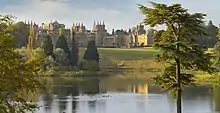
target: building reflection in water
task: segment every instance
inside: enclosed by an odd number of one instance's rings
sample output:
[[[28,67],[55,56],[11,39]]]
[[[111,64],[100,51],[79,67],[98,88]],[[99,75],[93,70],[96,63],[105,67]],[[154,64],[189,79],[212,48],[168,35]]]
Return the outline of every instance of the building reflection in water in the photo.
[[[60,111],[60,110],[59,107],[60,109],[59,104],[59,99],[55,98],[54,97],[53,102],[51,108],[51,113],[59,113]]]
[[[146,84],[137,84],[139,85],[134,85],[133,88],[133,93],[146,94],[148,94],[148,85]]]
[[[129,79],[116,79],[106,78],[102,79],[87,79],[80,81],[76,81],[68,79],[64,80],[60,83],[58,79],[54,82],[54,86],[50,86],[50,92],[45,93],[41,93],[39,97],[40,100],[38,105],[43,107],[35,113],[63,113],[61,112],[70,113],[75,113],[77,110],[77,113],[100,113],[119,112],[118,109],[122,112],[131,113],[135,112],[142,113],[148,112],[153,113],[159,111],[157,108],[158,103],[160,103],[160,108],[172,112],[175,110],[175,103],[172,98],[169,98],[166,94],[162,94],[162,91],[158,87],[152,86],[145,80]],[[189,108],[193,107],[201,111],[203,107],[205,111],[210,111],[207,101],[211,101],[209,97],[210,93],[207,91],[211,88],[197,87],[195,88],[189,88],[184,91],[183,97],[184,107]],[[214,88],[213,91],[213,106],[216,111],[220,111],[220,88]],[[188,112],[192,111],[190,108]],[[58,96],[52,96],[56,94]],[[129,109],[125,109],[128,107],[129,105]],[[107,97],[110,95],[111,97]],[[198,108],[202,106],[202,108]]]
[[[96,105],[97,103],[96,107],[97,105],[97,113],[106,113],[106,100],[98,100],[100,101],[96,101]]]
[[[213,90],[213,97],[214,103],[213,101],[214,104],[214,108],[215,110],[220,112],[220,87],[214,87]]]
[[[142,94],[148,94],[148,86],[145,82],[139,83],[139,81],[129,80],[127,81],[126,79],[117,81],[109,79],[86,79],[82,81],[78,82],[73,81],[69,79],[55,79],[49,81],[55,82],[48,87],[50,91],[42,93],[40,97],[40,101],[39,105],[45,106],[41,108],[37,113],[58,113],[60,112],[71,113],[75,111],[80,111],[83,109],[82,113],[84,110],[103,113],[106,111],[106,104],[107,100],[101,100],[101,98],[106,98],[101,96],[101,94],[105,94],[107,92],[126,92]],[[83,95],[85,94],[91,99],[93,100],[89,101],[87,100],[83,101],[73,101],[73,97],[81,95]],[[138,106],[143,104],[143,102],[147,102],[145,98],[147,96],[143,96],[143,97],[142,101],[137,102]],[[44,109],[44,112],[41,110]]]
[[[88,104],[89,111],[93,113],[96,113],[96,100],[91,100],[93,101],[89,101],[87,102]]]
[[[47,112],[45,113],[50,113],[51,112],[51,108],[53,100],[53,98],[51,94],[47,93],[46,93],[41,96],[43,96],[44,106],[44,110]]]

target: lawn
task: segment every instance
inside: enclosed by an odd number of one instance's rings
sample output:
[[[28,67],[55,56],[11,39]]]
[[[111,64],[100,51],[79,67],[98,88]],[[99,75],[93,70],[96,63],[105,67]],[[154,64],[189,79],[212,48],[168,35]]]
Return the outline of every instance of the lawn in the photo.
[[[154,58],[156,53],[157,53],[157,50],[154,49],[150,47],[146,47],[148,48],[98,48],[98,49],[101,59],[104,57],[109,57],[119,60],[135,60],[148,59],[152,59]],[[80,48],[80,56],[82,56],[84,54],[85,48]]]
[[[98,48],[98,49],[100,56],[100,64],[101,68],[117,67],[130,68],[136,68],[136,69],[145,67],[149,67],[153,68],[162,67],[155,62],[154,61],[155,56],[158,51],[150,47],[145,47],[147,48]],[[79,54],[80,58],[82,58],[86,48],[79,48]]]

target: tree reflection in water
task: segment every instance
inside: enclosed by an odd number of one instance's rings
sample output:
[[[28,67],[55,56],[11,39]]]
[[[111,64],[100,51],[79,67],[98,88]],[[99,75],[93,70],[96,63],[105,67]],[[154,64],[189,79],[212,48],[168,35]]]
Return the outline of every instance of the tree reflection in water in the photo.
[[[131,108],[135,110],[136,108],[138,113],[149,112],[149,106],[157,107],[154,105],[149,105],[149,99],[152,103],[152,100],[160,102],[161,100],[154,100],[158,98],[149,98],[149,93],[152,97],[156,97],[160,95],[167,95],[157,87],[150,84],[149,79],[127,78],[108,77],[104,78],[82,79],[77,79],[68,77],[70,78],[47,78],[50,83],[45,83],[47,88],[47,92],[41,92],[41,97],[43,94],[43,99],[45,112],[39,112],[42,113],[63,113],[61,112],[69,113],[73,113],[76,111],[79,113],[103,113],[113,111],[109,109],[120,107],[120,103],[115,103],[113,102],[132,101],[131,104],[135,104]],[[201,106],[203,106],[201,109],[203,108],[208,111],[210,110],[208,105],[209,101],[214,103],[214,108],[216,111],[220,111],[220,88],[216,86],[213,90],[213,101],[209,98],[212,93],[210,91],[210,87],[204,86],[197,87],[184,89],[183,98],[183,102],[185,103],[184,107],[189,108]],[[164,106],[164,109],[174,108],[174,104],[175,102],[170,99],[165,99],[166,96],[160,96],[165,98],[163,103],[167,104],[168,107]],[[129,106],[126,108],[120,108],[123,109],[129,109],[130,104],[122,103],[124,105]],[[196,102],[201,104],[197,106]],[[112,104],[116,105],[113,107]],[[191,112],[190,110],[187,112]],[[122,100],[127,99],[129,100]]]

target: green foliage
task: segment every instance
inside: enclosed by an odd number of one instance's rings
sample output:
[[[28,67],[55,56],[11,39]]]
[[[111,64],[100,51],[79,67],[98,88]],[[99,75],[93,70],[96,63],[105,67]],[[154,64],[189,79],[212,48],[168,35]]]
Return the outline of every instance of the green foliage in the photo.
[[[28,58],[31,59],[32,59],[32,52],[34,48],[35,40],[35,29],[34,31],[33,27],[31,27],[29,33],[30,31],[29,35],[28,40],[27,50],[28,48]]]
[[[68,54],[65,53],[63,49],[59,48],[55,49],[55,52],[54,53],[56,58],[56,62],[60,63],[58,64],[60,65],[67,66],[70,62],[68,58]]]
[[[56,70],[57,66],[57,62],[54,60],[52,56],[47,56],[44,60],[44,64],[47,71]]]
[[[213,90],[213,94],[214,106],[215,104],[214,108],[217,112],[218,111],[220,110],[220,87],[214,87]]]
[[[32,55],[33,55],[33,59],[37,59],[40,58],[44,59],[46,56],[46,55],[43,49],[41,48],[36,48],[35,50],[34,48]]]
[[[72,32],[71,35],[71,41],[70,39],[71,43],[70,41],[71,50],[70,57],[71,61],[71,65],[74,66],[77,64],[78,60],[78,51],[79,53],[78,47],[75,41],[74,34],[75,36],[75,32],[74,31],[70,31]]]
[[[220,29],[216,30],[218,31],[217,38],[220,39]]]
[[[171,65],[173,66],[166,67],[166,68],[162,74],[160,74],[155,77],[153,77],[154,82],[158,85],[161,86],[162,89],[169,90],[175,95],[173,96],[177,96],[175,92],[177,91],[176,88],[177,87],[178,87],[176,80],[176,69],[175,65]],[[182,73],[180,77],[182,78],[180,78],[182,81],[181,87],[190,85],[194,85],[193,83],[196,81],[193,79],[194,75],[192,74]]]
[[[146,17],[144,20],[145,24],[151,26],[149,27],[154,27],[160,25],[165,25],[167,29],[157,31],[154,37],[155,45],[154,43],[153,47],[160,50],[160,54],[157,55],[156,61],[164,63],[166,67],[162,75],[154,77],[155,83],[159,85],[163,88],[170,90],[174,90],[177,95],[177,113],[181,113],[181,92],[183,86],[191,85],[193,82],[193,74],[187,73],[187,70],[202,71],[210,73],[214,71],[210,60],[212,56],[208,53],[204,53],[207,48],[205,48],[200,45],[196,44],[195,37],[202,37],[206,34],[203,26],[203,18],[205,14],[198,13],[190,14],[186,9],[182,8],[180,4],[174,4],[169,6],[164,4],[159,4],[151,2],[154,8],[148,8],[142,5],[139,5],[139,8]]]
[[[219,72],[220,70],[220,40],[219,42],[220,34],[220,28],[218,31],[218,36],[217,34],[218,41],[215,45],[213,49],[214,54],[215,56],[215,60],[213,65],[218,69]]]
[[[11,34],[15,37],[14,41],[15,40],[14,42],[16,47],[19,48],[20,48],[27,45],[28,42],[29,30],[28,26],[24,23],[22,22],[18,22],[12,25]]]
[[[44,38],[46,38],[43,43],[42,47],[44,51],[45,55],[50,56],[54,57],[52,56],[54,56],[53,51],[53,44],[50,36],[49,35]]]
[[[93,70],[97,70],[99,69],[99,54],[97,48],[95,44],[95,41],[89,41],[87,47],[86,51],[85,51],[83,59],[85,59],[83,60],[85,61],[80,63],[80,68],[82,69],[91,70],[95,69]],[[92,63],[95,62],[97,63]],[[94,66],[95,65],[97,66]],[[98,66],[98,69],[97,68]]]
[[[62,35],[58,38],[55,48],[60,48],[64,50],[64,51],[68,56],[69,59],[70,52],[67,42],[66,37],[63,35]]]
[[[206,44],[207,45],[211,47],[213,47],[216,43],[218,41],[217,37],[218,31],[218,27],[217,27],[214,25],[213,25],[212,21],[209,21],[208,25],[206,27],[206,32],[208,37],[207,38],[206,40],[205,38]]]
[[[144,23],[151,26],[152,27],[159,25],[165,25],[167,26],[166,30],[161,30],[159,31],[154,35],[155,43],[153,47],[161,50],[160,54],[157,55],[157,61],[167,63],[172,66],[172,65],[176,65],[176,60],[179,59],[180,61],[182,71],[183,70],[191,70],[200,71],[198,70],[206,71],[211,73],[213,70],[213,68],[211,68],[211,64],[210,59],[211,57],[209,53],[205,53],[205,50],[207,50],[207,48],[203,48],[202,46],[195,44],[194,36],[201,36],[205,35],[205,33],[204,28],[200,25],[204,22],[202,21],[204,14],[197,13],[193,14],[189,14],[186,9],[182,8],[180,4],[174,4],[170,6],[163,4],[151,3],[155,7],[153,8],[148,8],[144,6],[140,5],[140,9],[145,16],[147,17],[144,21]],[[178,46],[180,48],[177,48],[177,44]]]
[[[0,53],[0,88],[1,92],[0,99],[1,104],[0,105],[0,112],[3,113],[23,113],[27,111],[31,111],[35,109],[36,107],[33,103],[29,103],[24,99],[25,94],[33,93],[37,91],[40,88],[42,88],[42,86],[38,81],[36,78],[38,73],[40,69],[41,71],[39,60],[30,60],[26,62],[21,62],[21,58],[19,54],[15,51],[14,42],[14,37],[8,33],[11,27],[12,19],[10,16],[0,16],[0,24],[4,24],[8,26],[2,27],[0,29],[0,46],[1,44]]]
[[[86,52],[85,50],[84,57],[82,57],[86,60],[93,60],[99,62],[99,54],[97,48],[95,44],[95,41],[89,41],[87,47]]]
[[[80,68],[84,70],[95,71],[99,70],[100,69],[98,65],[98,64],[99,63],[94,60],[82,60],[80,63]]]
[[[21,60],[24,62],[28,61],[28,57],[27,56],[28,52],[26,48],[24,47],[20,48],[22,49],[18,49],[14,50],[19,53],[18,54],[21,56]]]

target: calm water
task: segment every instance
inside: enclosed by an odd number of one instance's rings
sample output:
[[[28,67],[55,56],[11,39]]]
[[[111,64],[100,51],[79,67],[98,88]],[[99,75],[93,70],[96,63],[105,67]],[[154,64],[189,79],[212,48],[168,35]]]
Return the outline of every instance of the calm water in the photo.
[[[39,106],[43,106],[35,113],[175,113],[175,99],[170,96],[165,92],[162,92],[158,87],[152,86],[148,80],[129,79],[115,78],[93,79],[76,80],[71,78],[48,78],[44,81],[47,86],[47,91],[43,91],[36,96],[38,97],[30,97],[31,99],[35,98]],[[210,88],[206,86],[199,86],[201,87],[189,88],[185,88],[183,96],[183,109],[184,113],[220,113],[220,88]]]

